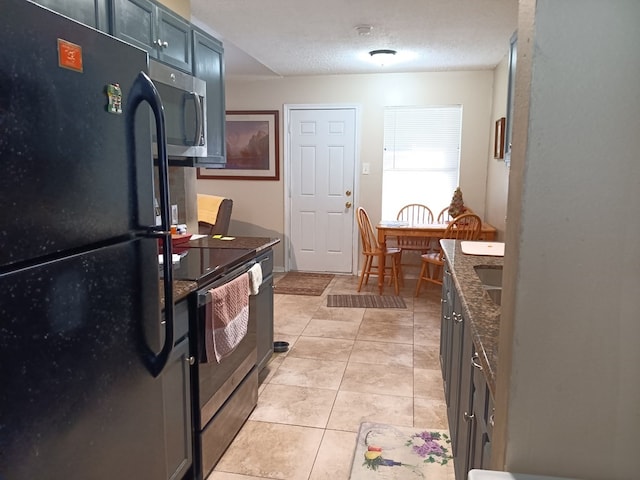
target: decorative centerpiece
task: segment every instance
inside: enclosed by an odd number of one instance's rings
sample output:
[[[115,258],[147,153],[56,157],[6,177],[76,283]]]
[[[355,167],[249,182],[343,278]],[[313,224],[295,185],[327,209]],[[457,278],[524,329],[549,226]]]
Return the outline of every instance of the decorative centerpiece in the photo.
[[[453,195],[451,203],[449,207],[448,212],[451,218],[455,218],[460,215],[466,212],[467,208],[464,205],[463,196],[460,187],[457,187]]]

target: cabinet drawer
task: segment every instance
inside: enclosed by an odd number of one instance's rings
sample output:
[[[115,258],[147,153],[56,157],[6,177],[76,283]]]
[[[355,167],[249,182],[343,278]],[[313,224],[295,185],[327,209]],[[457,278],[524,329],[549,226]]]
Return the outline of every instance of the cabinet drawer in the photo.
[[[257,370],[253,369],[241,383],[232,396],[233,402],[230,398],[201,433],[201,447],[200,470],[203,474],[203,479],[207,477],[241,428],[257,404],[258,376]]]

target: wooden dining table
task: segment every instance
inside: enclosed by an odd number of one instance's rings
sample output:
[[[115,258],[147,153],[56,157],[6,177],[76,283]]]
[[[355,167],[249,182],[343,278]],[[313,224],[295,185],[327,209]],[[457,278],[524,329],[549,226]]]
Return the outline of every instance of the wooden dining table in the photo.
[[[376,225],[378,240],[382,252],[386,251],[387,237],[396,237],[400,236],[407,237],[434,239],[442,239],[448,223],[410,224],[408,222],[390,221],[383,221]],[[485,241],[494,241],[496,236],[496,228],[488,223],[483,222],[479,239]],[[382,295],[384,287],[384,283],[385,261],[386,255],[382,254],[378,260],[378,284],[379,294]]]

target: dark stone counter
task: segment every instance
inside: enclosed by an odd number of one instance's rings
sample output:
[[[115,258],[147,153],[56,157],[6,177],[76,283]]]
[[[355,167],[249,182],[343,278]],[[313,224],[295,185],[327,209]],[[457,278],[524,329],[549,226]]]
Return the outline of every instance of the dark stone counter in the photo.
[[[461,252],[460,241],[452,240],[441,240],[445,255],[451,269],[452,276],[455,286],[459,293],[462,311],[471,329],[472,337],[490,390],[495,399],[495,383],[498,360],[499,331],[501,308],[493,302],[483,288],[481,282],[474,269],[475,265],[503,266],[503,257],[468,255]]]
[[[256,254],[279,243],[280,239],[276,238],[258,237],[236,237],[232,240],[223,240],[214,238],[210,236],[205,237],[194,241],[189,241],[189,246],[193,247],[208,248],[222,248],[245,249],[255,250]],[[197,283],[192,281],[174,280],[173,285],[174,304],[186,298],[192,292],[197,290]],[[164,293],[162,281],[160,283],[160,298],[161,306],[164,310]]]
[[[225,240],[214,238],[211,236],[207,236],[196,240],[190,240],[188,244],[190,247],[219,248],[252,249],[258,253],[261,251],[272,247],[280,242],[280,238],[256,237],[233,237],[233,240]]]
[[[196,291],[197,287],[197,282],[177,280],[173,282],[173,288],[174,304],[186,298],[191,292]],[[163,284],[161,281],[159,285],[160,296],[160,300],[161,308],[164,309],[165,303]]]

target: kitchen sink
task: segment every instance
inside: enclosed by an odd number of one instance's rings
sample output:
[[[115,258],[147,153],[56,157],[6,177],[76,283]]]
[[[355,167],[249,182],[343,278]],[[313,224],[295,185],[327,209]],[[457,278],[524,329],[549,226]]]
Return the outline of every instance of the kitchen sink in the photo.
[[[485,291],[494,303],[495,303],[500,306],[501,304],[501,297],[502,289],[500,288],[492,288],[488,289],[485,289]]]
[[[481,282],[484,289],[493,302],[501,306],[502,280],[502,273],[503,271],[502,266],[478,265],[474,267],[475,271]]]

